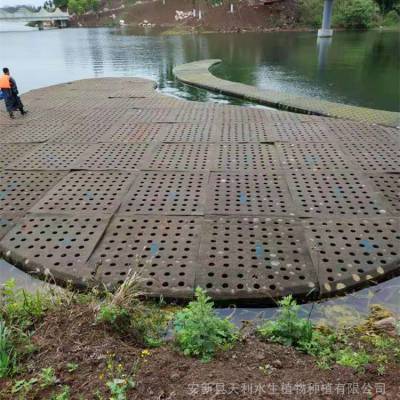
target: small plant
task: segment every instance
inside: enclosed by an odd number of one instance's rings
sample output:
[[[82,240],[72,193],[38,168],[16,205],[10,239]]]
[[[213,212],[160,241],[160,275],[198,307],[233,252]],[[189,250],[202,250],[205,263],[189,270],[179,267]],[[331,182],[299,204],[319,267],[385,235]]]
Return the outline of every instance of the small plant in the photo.
[[[111,325],[115,328],[119,330],[124,330],[128,325],[129,327],[129,322],[130,318],[129,313],[127,310],[116,305],[110,304],[104,304],[100,306],[97,318],[98,321],[107,323]]]
[[[215,314],[212,301],[201,288],[197,288],[195,294],[196,300],[189,303],[187,307],[176,315],[174,322],[175,341],[178,347],[185,355],[199,357],[204,361],[209,361],[214,355],[217,350],[229,348],[238,338],[236,327],[227,319],[221,319]]]
[[[335,363],[335,347],[339,344],[345,340],[339,337],[335,334],[331,333],[324,333],[314,330],[312,336],[311,340],[307,342],[302,342],[300,346],[300,350],[306,353],[318,358],[317,362],[317,366],[322,369],[329,369],[331,365]]]
[[[69,373],[73,373],[74,372],[79,368],[79,365],[77,363],[71,362],[72,363],[67,363],[67,370]]]
[[[127,392],[129,389],[134,387],[134,383],[131,381],[127,379],[113,379],[112,381],[108,381],[106,384],[111,394],[110,400],[126,400],[127,398]]]
[[[12,374],[15,368],[16,364],[16,359],[13,345],[11,342],[10,332],[6,325],[4,321],[0,319],[0,378],[3,378]]]
[[[54,369],[51,367],[47,367],[49,368],[43,368],[40,373],[39,375],[40,385],[42,388],[45,388],[53,385],[57,383],[57,377],[56,377]]]
[[[30,293],[22,289],[17,289],[15,285],[15,280],[12,279],[5,282],[0,291],[0,316],[6,321],[22,330],[29,329],[36,322],[43,317],[46,312],[53,307],[61,304],[65,299],[64,294],[60,291],[49,290],[48,292],[42,291],[38,291],[35,293]]]
[[[106,373],[107,379],[106,385],[109,390],[111,394],[110,400],[126,400],[128,390],[136,387],[136,381],[135,383],[136,376],[140,368],[142,359],[138,359],[133,363],[129,372],[125,372],[125,369],[122,363],[117,363],[115,359],[113,354],[108,354],[107,359]],[[141,357],[145,362],[145,357],[151,354],[148,351],[144,350]]]
[[[383,376],[385,374],[386,368],[384,365],[379,365],[377,369],[378,374],[379,376]]]
[[[69,400],[70,398],[70,390],[69,386],[64,386],[59,394],[56,394],[51,397],[51,400]]]
[[[34,378],[33,378],[29,380],[19,380],[15,382],[11,390],[12,395],[17,395],[19,399],[24,400],[26,399],[29,393],[32,389],[34,385],[38,382],[38,379]]]
[[[276,321],[268,321],[259,328],[258,332],[263,338],[289,346],[303,348],[306,344],[311,342],[313,334],[313,324],[308,320],[298,316],[299,307],[291,295],[290,295],[278,302],[280,308],[278,317]]]
[[[131,335],[141,344],[151,347],[156,347],[161,345],[163,336],[167,328],[168,322],[167,315],[163,312],[155,305],[143,303],[139,298],[144,295],[140,288],[142,283],[142,280],[139,274],[130,271],[127,278],[115,293],[106,292],[106,298],[98,308],[96,321],[108,324],[114,329],[125,334]]]
[[[339,350],[336,362],[340,365],[353,368],[360,372],[362,371],[365,366],[370,362],[370,356],[366,352],[362,351],[357,352],[352,350],[351,348],[347,348]]]
[[[269,375],[273,372],[275,368],[269,364],[267,364],[259,366],[259,370],[265,375]]]

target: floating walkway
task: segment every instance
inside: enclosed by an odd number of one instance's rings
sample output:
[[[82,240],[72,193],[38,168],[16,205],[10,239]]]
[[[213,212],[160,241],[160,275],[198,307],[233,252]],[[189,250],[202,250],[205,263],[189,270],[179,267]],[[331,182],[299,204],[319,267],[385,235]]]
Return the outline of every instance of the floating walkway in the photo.
[[[174,70],[177,79],[184,83],[216,92],[248,100],[279,109],[301,113],[347,119],[374,124],[379,124],[392,127],[400,127],[400,113],[366,108],[330,102],[315,98],[298,96],[272,90],[261,89],[240,83],[224,80],[216,77],[210,72],[210,68],[220,63],[222,60],[203,60],[178,66]]]
[[[0,255],[25,271],[52,275],[60,281],[70,281],[79,286],[100,282],[112,285],[122,282],[131,269],[141,271],[149,295],[190,299],[196,286],[204,287],[214,298],[223,300],[267,302],[291,293],[301,298],[329,296],[386,279],[400,273],[400,158],[399,133],[397,129],[345,120],[218,104],[183,101],[156,93],[154,82],[134,78],[116,79],[109,78],[78,81],[33,91],[23,96],[31,114],[11,121],[3,110],[0,114]]]

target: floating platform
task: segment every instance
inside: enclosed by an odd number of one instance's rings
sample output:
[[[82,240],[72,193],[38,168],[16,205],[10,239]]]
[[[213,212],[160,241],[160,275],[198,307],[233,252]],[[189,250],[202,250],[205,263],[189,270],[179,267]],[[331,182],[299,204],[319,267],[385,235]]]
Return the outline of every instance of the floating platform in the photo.
[[[178,80],[186,84],[231,96],[241,98],[278,109],[313,115],[325,116],[359,121],[364,123],[379,124],[392,127],[400,128],[400,113],[382,110],[373,109],[331,102],[316,98],[300,96],[274,90],[262,89],[252,86],[236,82],[224,80],[216,77],[210,72],[210,68],[221,63],[221,60],[210,60],[203,60],[177,66],[173,71]]]
[[[30,114],[10,121],[4,111],[0,115],[0,255],[25,271],[52,275],[58,280],[82,286],[100,282],[111,285],[121,283],[131,269],[141,271],[149,296],[190,299],[199,285],[216,299],[231,301],[256,301],[264,303],[291,293],[300,298],[331,296],[386,279],[400,272],[400,138],[398,129],[346,120],[227,105],[184,101],[157,93],[154,82],[141,79],[110,78],[77,81],[33,91],[23,96]]]

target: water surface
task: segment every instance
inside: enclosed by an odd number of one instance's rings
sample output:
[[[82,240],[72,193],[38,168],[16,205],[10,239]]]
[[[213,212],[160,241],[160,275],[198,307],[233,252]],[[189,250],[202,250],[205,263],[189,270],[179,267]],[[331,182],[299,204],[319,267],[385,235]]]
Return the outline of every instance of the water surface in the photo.
[[[315,33],[258,33],[169,36],[154,35],[150,30],[146,36],[143,31],[100,29],[75,29],[40,31],[8,32],[0,32],[1,54],[1,63],[10,67],[18,81],[22,91],[77,79],[107,76],[139,76],[156,80],[164,91],[189,99],[231,101],[229,98],[186,87],[176,82],[171,71],[175,65],[206,58],[220,58],[225,62],[214,71],[220,77],[262,87],[356,105],[389,110],[399,110],[400,98],[400,61],[399,57],[400,37],[397,32],[339,32],[330,40],[317,41]]]

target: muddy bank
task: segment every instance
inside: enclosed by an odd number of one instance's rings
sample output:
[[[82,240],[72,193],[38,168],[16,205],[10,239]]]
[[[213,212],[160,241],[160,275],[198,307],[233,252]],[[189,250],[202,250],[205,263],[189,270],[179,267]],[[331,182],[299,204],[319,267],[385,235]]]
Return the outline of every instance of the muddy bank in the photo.
[[[297,22],[297,9],[295,0],[284,0],[265,5],[254,2],[258,5],[253,5],[246,2],[235,4],[232,14],[229,1],[219,6],[212,6],[204,4],[193,13],[193,0],[167,0],[164,5],[162,0],[129,3],[125,1],[112,0],[103,2],[98,13],[91,12],[72,20],[72,26],[93,27],[118,26],[122,23],[129,26],[135,26],[156,27],[168,33],[204,32],[229,32],[286,30],[301,29]],[[198,17],[201,10],[201,19]]]

